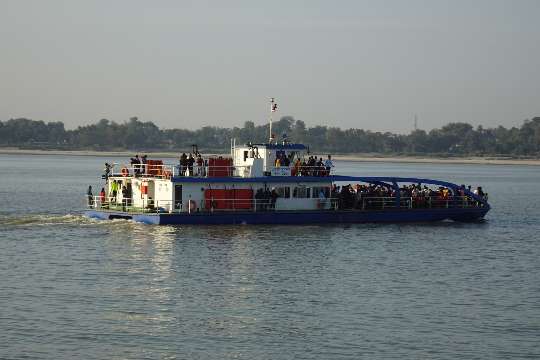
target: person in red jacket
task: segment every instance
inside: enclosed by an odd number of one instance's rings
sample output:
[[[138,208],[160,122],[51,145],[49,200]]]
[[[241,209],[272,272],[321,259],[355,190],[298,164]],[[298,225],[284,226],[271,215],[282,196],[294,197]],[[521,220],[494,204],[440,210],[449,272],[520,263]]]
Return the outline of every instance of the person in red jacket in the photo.
[[[106,200],[106,195],[105,190],[106,189],[102,188],[100,194],[100,202],[102,207],[105,204]]]

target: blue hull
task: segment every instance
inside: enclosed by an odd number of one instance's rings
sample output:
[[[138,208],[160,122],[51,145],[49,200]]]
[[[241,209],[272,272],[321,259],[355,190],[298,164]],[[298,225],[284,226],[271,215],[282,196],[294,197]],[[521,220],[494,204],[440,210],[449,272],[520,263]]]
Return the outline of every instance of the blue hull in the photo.
[[[166,214],[133,214],[121,212],[90,210],[85,211],[85,216],[92,218],[104,220],[119,219],[130,219],[134,221],[149,224],[171,225],[184,224],[216,225],[237,224],[319,224],[342,223],[378,223],[425,222],[448,220],[467,222],[477,221],[483,218],[490,208],[474,208],[409,209],[397,210],[371,211],[349,211],[345,210],[331,211],[302,211],[258,212],[230,212]]]

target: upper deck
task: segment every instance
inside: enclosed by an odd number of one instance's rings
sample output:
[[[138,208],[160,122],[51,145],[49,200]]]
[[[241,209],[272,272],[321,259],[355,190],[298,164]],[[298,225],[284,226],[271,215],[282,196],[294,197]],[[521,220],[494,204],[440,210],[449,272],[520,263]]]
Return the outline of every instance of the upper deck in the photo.
[[[231,156],[215,156],[203,157],[198,151],[188,155],[182,153],[177,163],[164,163],[160,160],[137,161],[133,158],[130,164],[112,164],[106,177],[135,177],[177,179],[206,178],[240,178],[283,177],[299,176],[306,177],[326,177],[334,174],[334,165],[329,154],[324,160],[322,157],[310,156],[308,148],[302,144],[247,144],[243,146],[231,146]]]

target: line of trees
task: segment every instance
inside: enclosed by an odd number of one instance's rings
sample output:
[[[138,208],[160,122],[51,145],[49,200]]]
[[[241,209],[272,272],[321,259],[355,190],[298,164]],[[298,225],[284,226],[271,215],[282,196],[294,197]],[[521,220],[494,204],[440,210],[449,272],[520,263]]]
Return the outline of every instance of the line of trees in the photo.
[[[396,134],[388,132],[376,132],[360,129],[341,129],[337,127],[319,126],[309,127],[301,120],[296,120],[290,116],[285,116],[273,124],[273,130],[277,139],[281,139],[284,133],[291,142],[300,142],[309,145],[314,152],[345,153],[417,154],[424,155],[479,155],[540,156],[540,116],[523,122],[520,127],[474,128],[471,124],[460,122],[450,123],[440,128],[429,131],[415,130],[408,134]],[[125,150],[144,151],[157,150],[178,151],[190,149],[191,144],[198,144],[200,149],[208,151],[228,151],[231,138],[237,138],[237,143],[264,142],[268,139],[268,124],[256,126],[252,121],[246,121],[243,127],[226,128],[206,126],[197,130],[175,129],[161,129],[152,122],[143,122],[134,117],[122,124],[103,119],[94,124],[79,127],[73,130],[66,130],[62,122],[46,122],[20,118],[0,122],[0,146],[9,147],[55,149]]]

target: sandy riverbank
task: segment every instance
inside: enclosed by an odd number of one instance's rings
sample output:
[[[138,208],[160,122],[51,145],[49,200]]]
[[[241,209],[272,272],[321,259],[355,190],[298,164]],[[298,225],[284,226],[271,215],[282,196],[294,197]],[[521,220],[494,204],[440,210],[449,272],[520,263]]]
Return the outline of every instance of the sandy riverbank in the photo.
[[[540,159],[520,159],[493,157],[471,157],[449,158],[427,157],[399,156],[386,156],[374,154],[350,154],[348,155],[334,155],[333,158],[339,161],[380,162],[403,163],[427,163],[450,164],[479,164],[502,165],[519,165],[540,166]],[[31,150],[11,148],[0,148],[0,154],[19,155],[51,155],[74,156],[96,156],[112,158],[113,157],[124,157],[128,158],[133,156],[133,152],[125,151],[101,151],[79,150]],[[148,152],[147,155],[151,158],[177,158],[179,154],[175,152]],[[209,155],[221,155],[219,154],[206,154]],[[324,159],[327,155],[321,155]]]

